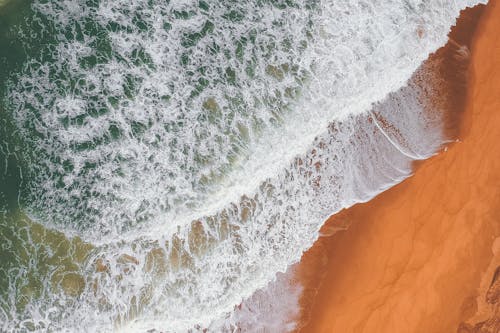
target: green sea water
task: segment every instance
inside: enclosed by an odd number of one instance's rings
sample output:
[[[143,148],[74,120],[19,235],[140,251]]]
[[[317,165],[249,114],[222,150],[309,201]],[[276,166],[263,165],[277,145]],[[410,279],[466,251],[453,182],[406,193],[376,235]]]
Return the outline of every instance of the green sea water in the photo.
[[[17,134],[17,130],[8,114],[4,109],[4,104],[0,103],[0,331],[8,321],[14,322],[19,315],[25,311],[28,304],[40,304],[50,295],[62,292],[68,295],[70,299],[78,296],[84,286],[81,265],[93,247],[77,238],[69,239],[62,233],[48,229],[30,219],[23,210],[21,200],[23,185],[28,180],[23,168],[22,149],[30,149],[22,144]],[[25,18],[32,14],[29,1],[13,0],[0,2],[0,94],[2,102],[5,102],[6,81],[12,72],[18,71],[31,52],[35,52],[45,43],[50,42],[50,38],[39,40],[34,36],[32,49],[26,49],[20,43],[18,34],[23,32],[21,28],[25,24]],[[21,330],[29,330],[46,329],[26,318],[26,322],[17,328]]]
[[[51,322],[60,321],[59,312],[50,308],[75,305],[85,288],[90,289],[95,266],[89,257],[96,254],[96,248],[77,237],[70,238],[64,233],[37,223],[37,219],[53,220],[57,224],[62,216],[67,226],[80,230],[93,229],[96,220],[103,219],[99,211],[85,204],[85,200],[90,199],[109,203],[123,199],[92,191],[92,183],[105,181],[94,175],[101,162],[86,162],[77,174],[91,185],[76,181],[71,187],[83,187],[78,197],[58,202],[57,191],[68,191],[73,189],[65,184],[63,177],[75,168],[75,163],[59,156],[59,139],[39,126],[45,114],[58,107],[49,96],[79,96],[89,102],[84,114],[58,118],[60,128],[72,130],[94,119],[104,119],[112,110],[134,101],[144,78],[131,74],[127,76],[123,91],[117,95],[101,86],[97,96],[87,91],[94,89],[84,73],[113,62],[138,69],[151,76],[156,70],[152,55],[141,47],[133,48],[132,54],[124,54],[111,47],[110,34],[131,33],[130,27],[112,22],[104,26],[88,17],[65,26],[52,17],[32,8],[32,0],[12,0],[0,2],[0,287],[0,322],[20,330],[42,330],[50,327]],[[195,120],[212,128],[212,133],[203,130],[196,132],[194,140],[201,143],[220,132],[216,145],[221,147],[210,147],[210,153],[190,152],[191,147],[175,147],[175,139],[169,141],[174,152],[185,151],[182,159],[173,158],[173,163],[179,163],[183,174],[209,168],[197,181],[195,187],[208,187],[220,181],[245,151],[251,132],[255,135],[268,125],[278,125],[289,105],[298,96],[298,88],[308,74],[292,63],[271,61],[257,73],[259,59],[253,49],[257,43],[257,29],[251,29],[225,50],[215,43],[209,49],[215,59],[221,57],[238,65],[218,68],[191,65],[200,40],[214,31],[213,23],[208,19],[202,26],[189,33],[183,33],[180,45],[186,52],[180,55],[180,66],[187,69],[184,75],[190,90],[183,99],[190,109],[200,104],[202,111]],[[151,129],[152,119],[133,121],[125,128],[116,123],[109,126],[105,135],[62,148],[81,156],[129,136],[141,141]],[[91,38],[91,44],[94,54],[78,58],[78,73],[60,58],[62,41],[83,42]],[[243,95],[241,76],[257,80],[269,80],[278,84],[274,89],[249,98]],[[289,35],[279,41],[271,38],[260,45],[259,55],[268,58],[278,57],[277,52],[289,51],[293,48]],[[190,124],[182,114],[178,119],[167,123],[161,133],[177,133]],[[292,1],[258,1],[257,5],[282,10],[299,6]],[[140,33],[153,28],[147,18],[141,21],[139,9],[131,25]],[[237,25],[243,19],[244,12],[229,9],[222,19]],[[191,11],[175,10],[169,15],[174,22],[188,21],[195,13]],[[251,115],[247,108],[260,108],[271,105],[267,120]],[[46,70],[50,82],[26,82],[25,78]],[[222,82],[231,93],[217,97],[206,93]],[[172,96],[148,96],[153,102],[168,107]],[[174,268],[179,266],[177,257],[187,256],[186,251],[178,250],[172,260]],[[100,1],[87,0],[82,8],[96,9]],[[209,5],[201,0],[197,9],[206,15]],[[117,164],[135,163],[128,157],[116,157]],[[307,46],[307,39],[298,40],[296,47],[299,52]],[[145,214],[133,216],[132,224],[151,217]],[[27,98],[12,102],[12,93],[17,91]],[[155,148],[164,144],[158,134],[151,146]],[[58,5],[44,0],[36,2],[40,6]],[[172,27],[167,20],[162,27],[167,33]],[[167,211],[171,204],[154,203]],[[34,318],[33,313],[43,313],[46,318]],[[282,23],[277,21],[272,23],[279,30]],[[15,117],[16,111],[24,117],[22,121]],[[56,148],[52,150],[42,146],[49,144]],[[310,1],[309,9],[314,7],[315,1]],[[133,182],[133,176],[123,175]],[[55,207],[44,206],[56,202]],[[125,10],[124,15],[135,15]],[[115,169],[116,176],[123,173]],[[218,149],[225,155],[219,157]]]

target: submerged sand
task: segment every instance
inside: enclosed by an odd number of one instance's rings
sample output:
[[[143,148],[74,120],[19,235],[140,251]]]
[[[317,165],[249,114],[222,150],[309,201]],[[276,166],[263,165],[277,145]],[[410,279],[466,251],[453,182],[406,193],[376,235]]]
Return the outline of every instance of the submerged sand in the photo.
[[[415,175],[367,203],[359,204],[332,217],[324,227],[351,225],[348,229],[329,237],[322,237],[304,257],[298,269],[309,273],[303,281],[309,294],[304,296],[302,326],[301,332],[365,332],[370,333],[405,332],[461,332],[500,332],[500,196],[500,1],[490,1],[482,16],[474,36],[465,111],[461,124],[460,141],[449,146],[447,150],[418,166]],[[310,292],[318,284],[320,288],[315,296]]]

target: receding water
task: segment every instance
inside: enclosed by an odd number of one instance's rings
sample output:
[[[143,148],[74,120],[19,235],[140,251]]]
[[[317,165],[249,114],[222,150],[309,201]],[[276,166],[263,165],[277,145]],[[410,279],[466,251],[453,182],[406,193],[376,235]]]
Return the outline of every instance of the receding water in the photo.
[[[63,330],[108,331],[115,329],[181,331],[201,329],[223,330],[233,308],[299,259],[302,252],[312,244],[324,219],[333,212],[369,198],[409,175],[412,161],[432,155],[443,141],[439,117],[424,112],[420,91],[405,82],[429,54],[446,41],[446,33],[462,7],[478,1],[370,1],[270,0],[234,1],[154,0],[20,1],[0,2],[0,260],[0,331],[59,331]]]

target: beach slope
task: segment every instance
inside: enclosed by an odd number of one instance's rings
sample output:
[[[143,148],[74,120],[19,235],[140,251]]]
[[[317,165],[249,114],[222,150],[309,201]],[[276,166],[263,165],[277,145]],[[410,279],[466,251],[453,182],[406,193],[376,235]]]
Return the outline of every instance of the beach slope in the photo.
[[[311,257],[326,253],[326,271],[318,272],[316,279],[309,277],[308,283],[316,283],[320,285],[316,296],[304,303],[305,308],[300,332],[364,332],[368,333],[407,332],[461,332],[500,332],[500,317],[498,311],[500,299],[500,244],[500,115],[500,1],[489,1],[474,36],[465,110],[461,121],[459,141],[447,147],[445,151],[416,167],[415,175],[367,203],[359,204],[332,217],[325,225],[351,225],[348,229],[329,237],[322,237],[304,257],[304,265],[314,261]]]

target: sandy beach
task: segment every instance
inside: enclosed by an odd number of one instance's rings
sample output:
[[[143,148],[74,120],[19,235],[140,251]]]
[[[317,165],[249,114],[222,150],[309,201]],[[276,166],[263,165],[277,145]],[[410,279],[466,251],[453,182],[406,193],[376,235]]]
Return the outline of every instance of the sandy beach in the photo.
[[[500,265],[500,32],[500,1],[490,1],[483,13],[474,35],[471,47],[472,54],[464,112],[459,121],[459,141],[450,145],[438,155],[416,166],[415,175],[366,203],[357,205],[334,216],[323,227],[350,225],[349,229],[319,239],[311,250],[305,254],[298,270],[309,272],[305,281],[308,292],[302,303],[304,307],[301,332],[382,332],[461,332],[500,332],[500,275],[497,269]],[[318,284],[319,288],[315,297],[312,292]]]

